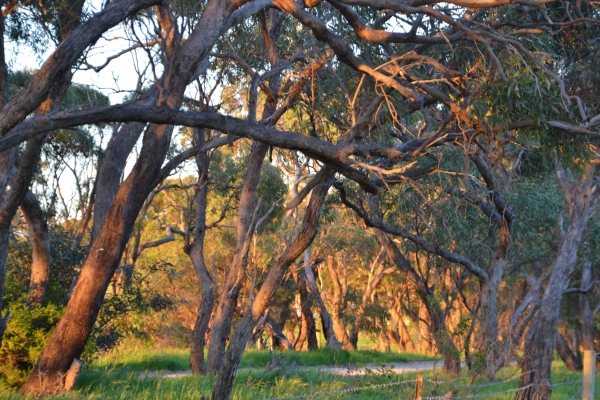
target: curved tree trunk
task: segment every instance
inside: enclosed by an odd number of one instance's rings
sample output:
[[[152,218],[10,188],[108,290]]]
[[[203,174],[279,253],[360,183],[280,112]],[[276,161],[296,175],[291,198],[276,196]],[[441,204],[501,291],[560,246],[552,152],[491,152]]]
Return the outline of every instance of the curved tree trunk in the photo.
[[[237,244],[230,269],[214,315],[211,337],[208,355],[209,372],[213,374],[219,370],[225,351],[226,342],[230,333],[232,320],[237,304],[240,291],[246,277],[245,273],[250,245],[254,232],[254,227],[251,220],[255,193],[260,178],[261,168],[269,146],[263,143],[255,142],[252,147],[238,207],[237,230]],[[268,53],[271,68],[275,68],[279,63],[279,52],[273,40],[280,34],[280,24],[282,20],[278,22],[271,20],[268,28],[264,14],[259,14],[262,31]],[[280,82],[279,84],[280,73],[274,73],[268,79],[270,94],[267,98],[262,117],[263,119],[272,116],[276,111]],[[253,85],[251,89],[249,120],[256,122],[256,86]]]
[[[32,246],[33,252],[33,256],[28,300],[30,307],[34,308],[42,304],[46,291],[49,280],[51,263],[50,246],[48,227],[38,200],[30,189],[25,196],[21,204],[21,208],[26,220],[28,233]]]
[[[208,355],[208,369],[210,374],[218,373],[225,351],[226,342],[230,332],[231,324],[237,304],[238,297],[246,277],[245,270],[252,237],[254,233],[254,227],[251,223],[254,197],[260,176],[261,167],[269,146],[255,141],[253,145],[241,194],[238,208],[237,231],[237,245],[226,281],[220,296],[214,316]]]

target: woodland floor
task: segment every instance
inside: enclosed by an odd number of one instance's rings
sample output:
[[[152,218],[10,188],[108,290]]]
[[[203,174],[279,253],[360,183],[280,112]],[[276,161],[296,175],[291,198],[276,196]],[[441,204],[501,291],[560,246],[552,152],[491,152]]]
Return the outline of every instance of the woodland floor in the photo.
[[[423,375],[423,398],[441,396],[453,389],[458,390],[455,395],[467,398],[513,399],[520,371],[516,366],[503,369],[494,383],[480,376],[473,377],[467,371],[460,377],[444,375],[439,369],[440,363],[428,355],[393,353],[379,353],[375,351],[339,352],[323,349],[315,351],[283,353],[264,351],[248,351],[243,358],[231,399],[290,399],[294,398],[335,399],[410,399],[414,394],[416,374]],[[173,349],[153,350],[144,349],[126,351],[99,358],[83,371],[74,391],[52,399],[167,399],[199,399],[203,396],[209,396],[214,381],[212,377],[195,377],[187,375],[174,379],[161,375],[187,371],[189,364],[189,352],[185,349]],[[553,399],[572,399],[581,398],[581,373],[568,371],[560,361],[556,361],[553,367],[553,383],[558,385],[554,389]],[[15,392],[0,389],[0,399],[15,400],[24,398]],[[393,367],[410,366],[428,369],[424,371],[394,371]],[[348,370],[360,370],[361,374],[340,374],[339,371]],[[597,376],[596,387],[600,387],[600,380]]]

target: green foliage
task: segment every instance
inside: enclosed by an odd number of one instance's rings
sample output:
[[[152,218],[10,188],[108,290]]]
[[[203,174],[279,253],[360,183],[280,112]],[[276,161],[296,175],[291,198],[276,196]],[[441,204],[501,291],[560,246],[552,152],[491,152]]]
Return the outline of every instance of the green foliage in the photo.
[[[11,304],[11,317],[3,337],[2,347],[0,349],[0,386],[10,386],[15,387],[23,384],[25,379],[40,356],[50,336],[51,331],[62,315],[63,307],[52,303],[33,309],[28,308],[25,299]]]
[[[160,275],[165,276],[170,280],[173,276],[173,266],[167,262],[162,261],[142,268],[133,268],[129,266],[124,266],[117,272],[117,276],[122,275],[123,282],[117,288],[115,282],[111,283],[111,287],[105,298],[103,306],[100,311],[85,353],[85,358],[90,359],[99,351],[106,351],[116,346],[119,340],[124,337],[135,337],[149,342],[151,338],[148,333],[146,322],[143,318],[144,314],[150,311],[158,312],[173,309],[174,301],[167,295],[153,287],[150,278]]]

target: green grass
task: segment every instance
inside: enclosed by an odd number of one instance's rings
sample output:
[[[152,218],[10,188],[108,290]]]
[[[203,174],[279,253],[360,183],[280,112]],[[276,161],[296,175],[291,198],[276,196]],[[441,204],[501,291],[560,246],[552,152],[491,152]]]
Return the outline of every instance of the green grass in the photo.
[[[354,352],[343,351],[335,351],[327,348],[304,352],[289,352],[249,350],[245,352],[240,364],[240,368],[264,368],[268,362],[275,358],[288,365],[295,364],[299,366],[337,366],[375,364],[435,360],[433,356],[424,354],[410,353],[381,353],[370,350],[362,350]],[[110,354],[99,359],[93,363],[93,368],[115,369],[129,371],[183,371],[189,369],[189,349],[166,349],[162,350],[146,349],[134,349]]]
[[[300,365],[331,365],[341,359],[347,364],[383,364],[401,359],[415,361],[424,358],[417,355],[387,354],[365,351],[351,353],[343,352],[338,353],[323,349],[315,352],[283,354],[282,366],[272,371],[265,371],[264,366],[271,356],[269,352],[250,351],[245,354],[243,363],[246,368],[240,370],[233,389],[232,398],[236,400],[278,398],[360,388],[377,385],[382,387],[351,392],[337,392],[314,398],[325,399],[408,399],[414,394],[414,382],[402,383],[415,379],[417,373],[395,374],[384,367],[379,367],[363,376],[346,376],[334,375],[313,370],[303,370]],[[214,381],[212,377],[186,377],[174,379],[153,377],[140,379],[140,371],[187,369],[188,356],[186,350],[175,349],[158,351],[146,349],[115,354],[101,358],[83,371],[75,390],[53,399],[100,399],[119,400],[132,399],[151,400],[199,399],[203,396],[209,396]],[[519,371],[516,367],[502,369],[497,382],[491,383],[481,376],[473,380],[473,387],[467,392],[467,387],[472,378],[466,374],[460,377],[449,376],[431,371],[424,372],[423,396],[441,396],[454,388],[459,390],[456,395],[491,395],[490,399],[514,399],[514,392],[497,395],[492,394],[517,388]],[[560,361],[553,365],[554,383],[580,379],[581,373],[568,371]],[[582,384],[569,384],[555,387],[552,399],[568,399],[578,394]],[[0,399],[23,400],[21,396],[12,391],[0,391]],[[600,388],[600,378],[596,385]]]

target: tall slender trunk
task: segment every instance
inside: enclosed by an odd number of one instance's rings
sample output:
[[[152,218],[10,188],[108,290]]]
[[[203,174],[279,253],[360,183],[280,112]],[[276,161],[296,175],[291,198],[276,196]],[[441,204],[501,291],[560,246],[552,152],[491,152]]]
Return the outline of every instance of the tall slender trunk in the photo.
[[[236,308],[239,295],[244,282],[249,248],[254,232],[254,228],[251,223],[254,198],[259,179],[264,158],[269,148],[267,144],[255,142],[252,147],[238,207],[237,232],[237,244],[230,269],[214,315],[208,355],[208,369],[211,374],[217,373],[221,365],[225,349],[227,339],[230,333],[232,319]],[[271,68],[275,68],[279,63],[279,55],[277,47],[274,41],[280,33],[280,23],[284,20],[275,21],[272,13],[269,28],[263,13],[259,13],[261,29],[268,53]],[[277,108],[280,73],[274,73],[268,79],[270,93],[267,98],[262,117],[264,119],[273,115]],[[256,121],[256,113],[257,87],[255,83],[251,84],[249,120]]]
[[[584,172],[573,182],[567,180],[565,171],[558,165],[557,170],[558,178],[566,198],[571,220],[566,231],[562,236],[549,280],[545,289],[537,317],[526,340],[524,357],[521,366],[523,373],[528,372],[520,377],[519,387],[523,389],[517,393],[517,399],[538,400],[549,399],[552,393],[551,378],[551,367],[563,294],[569,283],[571,274],[577,261],[577,253],[583,242],[587,227],[597,195],[597,189],[592,166],[588,166]]]
[[[48,226],[39,203],[35,195],[29,190],[22,201],[21,206],[27,225],[27,230],[32,246],[33,252],[31,274],[28,299],[30,307],[34,308],[42,304],[45,296],[49,280],[50,274],[51,257],[50,252],[50,244]]]
[[[214,385],[212,396],[213,400],[225,400],[230,396],[239,363],[247,341],[251,336],[254,328],[268,308],[288,268],[311,244],[317,231],[323,204],[328,191],[333,182],[335,174],[329,170],[325,181],[314,188],[305,215],[300,231],[294,240],[283,252],[269,271],[263,284],[250,308],[238,323],[232,337]]]
[[[344,301],[345,294],[342,289],[342,286],[338,272],[335,265],[336,263],[333,257],[329,256],[326,261],[327,268],[333,284],[333,290],[334,290],[332,302],[332,314],[331,312],[332,326],[333,330],[338,341],[342,343],[343,348],[347,350],[356,350],[356,344],[349,337],[347,333],[345,324],[342,316],[345,310],[345,299]]]
[[[497,296],[504,269],[506,259],[495,259],[492,263],[488,280],[480,279],[480,324],[481,328],[480,332],[484,348],[482,352],[485,356],[485,367],[486,373],[489,379],[494,380],[496,373],[502,366],[504,362],[502,355],[504,347],[499,338],[497,307]]]
[[[220,296],[214,316],[208,355],[208,369],[211,374],[217,373],[221,365],[225,351],[226,342],[229,335],[233,316],[237,305],[238,297],[244,283],[248,252],[254,228],[251,224],[254,197],[260,176],[263,161],[269,146],[255,141],[252,148],[238,208],[237,233],[237,245],[226,281]]]
[[[206,335],[215,299],[213,279],[206,265],[204,257],[204,243],[206,228],[206,211],[209,175],[209,157],[206,152],[202,152],[197,155],[196,160],[199,175],[195,197],[196,207],[196,213],[194,233],[194,238],[190,247],[185,249],[191,260],[199,280],[202,292],[197,318],[192,333],[190,347],[190,361],[192,373],[197,375],[202,374],[206,374],[207,370],[204,360],[204,351],[206,339]],[[196,142],[200,143],[204,142],[203,132],[195,130]]]

